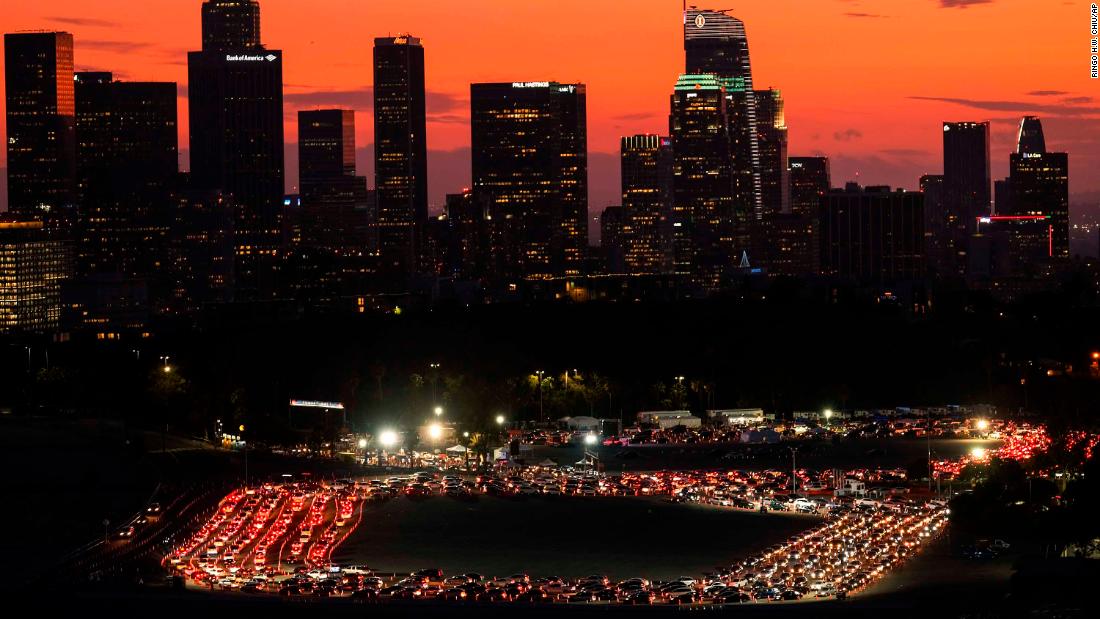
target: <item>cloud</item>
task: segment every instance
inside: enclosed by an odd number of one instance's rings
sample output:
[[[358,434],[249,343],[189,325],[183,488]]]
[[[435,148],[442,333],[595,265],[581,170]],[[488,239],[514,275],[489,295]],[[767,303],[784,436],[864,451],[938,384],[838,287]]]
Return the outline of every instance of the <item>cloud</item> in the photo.
[[[469,124],[469,118],[470,117],[458,114],[448,114],[428,114],[426,119],[428,123],[441,124]]]
[[[993,2],[993,0],[939,0],[941,8],[959,8],[964,9],[973,5],[988,4]]]
[[[989,111],[1027,112],[1055,116],[1079,116],[1100,114],[1100,107],[1089,107],[1039,103],[1019,101],[977,100],[973,99],[946,97],[912,96],[907,98],[914,100],[944,102],[972,108]]]
[[[76,43],[77,49],[91,49],[113,53],[117,53],[126,54],[148,49],[153,46],[148,43],[132,41],[120,41],[87,39],[79,39]]]
[[[884,155],[902,158],[927,157],[932,155],[928,151],[920,149],[902,148],[892,148],[888,149],[883,149],[878,152]]]
[[[77,17],[56,16],[46,18],[46,21],[63,24],[77,26],[106,28],[110,28],[118,26],[117,22],[106,20],[93,18]]]
[[[851,141],[857,139],[862,138],[862,132],[854,128],[849,128],[842,131],[833,132],[833,138],[838,141]]]
[[[658,115],[656,112],[632,112],[613,116],[611,119],[621,121],[627,121],[644,120],[652,118]]]
[[[889,16],[878,14],[858,12],[847,12],[843,15],[850,17],[857,18],[884,18]]]
[[[284,94],[284,102],[290,109],[303,109],[327,106],[365,111],[373,108],[373,89],[370,85],[349,89],[315,90],[300,92],[289,92]],[[467,100],[451,93],[428,91],[426,95],[426,106],[429,112],[429,119],[433,122],[465,122],[465,120],[447,113],[464,108]]]
[[[1066,91],[1054,90],[1036,90],[1025,93],[1028,95],[1033,96],[1057,96],[1071,94]]]
[[[352,89],[319,90],[315,91],[292,93],[284,93],[284,103],[290,108],[308,108],[322,106],[330,106],[360,110],[372,108],[373,102],[373,91],[370,86]]]
[[[1062,103],[1069,105],[1077,105],[1087,103],[1091,103],[1095,99],[1090,96],[1076,96],[1074,97],[1068,97],[1061,99]]]

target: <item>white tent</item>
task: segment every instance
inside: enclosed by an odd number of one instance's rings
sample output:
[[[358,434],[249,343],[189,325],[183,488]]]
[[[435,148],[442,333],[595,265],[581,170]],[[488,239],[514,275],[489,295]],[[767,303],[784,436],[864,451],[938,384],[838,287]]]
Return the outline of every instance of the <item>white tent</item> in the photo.
[[[567,426],[570,430],[589,431],[600,431],[602,423],[599,419],[588,416],[574,416],[572,417],[564,417],[561,421],[565,422]]]
[[[538,465],[544,467],[552,467],[557,466],[557,462],[556,462],[548,458],[540,462]]]
[[[454,453],[461,454],[467,452],[467,448],[461,445],[456,445],[446,449],[447,453]]]

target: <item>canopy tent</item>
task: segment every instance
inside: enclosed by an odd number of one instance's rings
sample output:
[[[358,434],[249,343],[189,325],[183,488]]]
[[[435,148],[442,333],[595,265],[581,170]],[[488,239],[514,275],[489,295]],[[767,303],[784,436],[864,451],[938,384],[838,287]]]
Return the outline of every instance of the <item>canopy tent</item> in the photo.
[[[467,448],[461,445],[455,445],[445,450],[449,453],[454,453],[461,454],[467,452]]]

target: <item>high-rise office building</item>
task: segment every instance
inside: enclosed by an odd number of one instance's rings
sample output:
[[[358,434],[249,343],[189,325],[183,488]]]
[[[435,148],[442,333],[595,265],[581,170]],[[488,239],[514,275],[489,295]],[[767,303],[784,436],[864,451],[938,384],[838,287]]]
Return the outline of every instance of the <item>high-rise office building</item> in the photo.
[[[650,134],[621,137],[621,171],[624,259],[626,272],[633,274],[665,273],[671,269],[671,226],[673,159],[671,138]]]
[[[587,159],[586,98],[584,85],[541,81],[475,84],[471,86],[472,174],[474,196],[487,202],[494,225],[494,258],[504,269],[495,276],[537,278],[577,275],[581,273],[587,251]]]
[[[1010,154],[1010,176],[995,183],[996,214],[976,217],[977,231],[972,239],[969,279],[975,285],[986,285],[997,298],[1009,300],[1049,288],[1055,280],[1052,276],[1069,257],[1068,158],[1066,153],[1047,153],[1041,123],[1037,117],[1029,116],[1021,120],[1015,151]]]
[[[1018,145],[1015,153],[1010,154],[1010,174],[1009,179],[1010,211],[998,215],[1025,217],[1044,216],[1047,235],[1046,257],[1052,261],[1069,259],[1069,205],[1068,154],[1045,151],[1045,141],[1039,118],[1026,116],[1021,122]],[[1043,253],[1040,247],[1039,256]]]
[[[762,192],[761,197],[764,213],[790,213],[790,190],[788,160],[788,130],[785,122],[784,101],[780,91],[775,89],[754,90],[757,121],[757,140],[759,151],[760,175]]]
[[[73,36],[65,32],[5,33],[5,89],[9,212],[64,218],[68,218],[75,199],[75,173]]]
[[[378,247],[381,269],[385,275],[399,279],[414,273],[417,267],[417,234],[427,219],[427,166],[424,50],[419,38],[403,35],[396,37],[375,38],[374,46],[374,125]]]
[[[61,285],[70,271],[70,245],[44,229],[44,223],[29,216],[0,215],[0,334],[50,333],[59,329],[61,310]]]
[[[132,279],[152,277],[160,273],[165,261],[178,172],[177,121],[177,91],[175,83],[124,82],[113,81],[111,73],[96,72],[75,74],[76,123],[79,199],[77,258],[77,272],[81,275],[110,272]]]
[[[260,9],[258,0],[207,0],[203,5],[201,11],[202,41],[204,50],[211,49],[231,51],[236,50],[257,48],[261,46],[260,27]]]
[[[919,188],[924,197],[924,232],[928,271],[935,275],[949,275],[957,272],[957,258],[951,238],[952,231],[947,228],[948,220],[945,210],[944,179],[943,175],[922,175],[919,180]]]
[[[736,224],[732,156],[728,125],[726,92],[721,79],[708,75],[681,75],[671,97],[670,131],[673,151],[673,197],[672,220],[673,269],[675,273],[690,274],[695,283],[710,291],[719,288],[737,257],[749,247],[735,243]]]
[[[772,212],[765,214],[764,219],[756,223],[753,233],[752,265],[762,267],[769,276],[805,276],[818,274],[819,251],[815,217],[791,213]]]
[[[1025,116],[1021,121],[1017,135],[1017,142],[1016,151],[1018,154],[1029,153],[1046,153],[1045,138],[1040,119],[1035,116]]]
[[[444,217],[446,224],[446,240],[443,245],[442,274],[461,279],[480,279],[493,270],[490,243],[491,220],[484,203],[478,201],[472,191],[466,190],[461,193],[447,195]]]
[[[988,122],[944,122],[943,127],[944,195],[944,238],[948,254],[954,257],[955,271],[958,275],[965,275],[970,238],[976,231],[977,217],[990,215],[991,204],[990,135]]]
[[[921,193],[898,191],[890,193],[889,188],[882,187],[853,191],[834,191],[826,195],[822,200],[820,231],[821,269],[824,275],[849,280],[859,284],[881,286],[923,278],[925,271],[924,259],[923,198]]]
[[[364,254],[367,250],[368,222],[368,197],[365,177],[356,176],[354,110],[329,109],[325,110],[303,111],[298,112],[299,181],[301,202],[301,236],[298,245],[342,254]]]
[[[830,189],[830,171],[828,157],[789,157],[788,161],[790,190],[789,194],[791,212],[802,215],[816,217],[821,203],[821,199]]]
[[[168,271],[171,275],[172,289],[167,302],[167,312],[176,315],[194,314],[205,306],[233,301],[235,260],[234,211],[231,197],[216,192],[208,193],[190,189],[189,175],[181,174],[170,229]]]
[[[748,216],[745,221],[762,219],[763,213],[761,166],[757,128],[758,119],[746,30],[743,22],[721,11],[688,7],[684,16],[685,74],[711,74],[723,79],[729,101],[727,119],[730,125],[731,156],[735,159],[731,177],[734,184],[736,211],[747,210]]]
[[[283,237],[284,152],[282,74],[282,52],[264,48],[259,39],[259,8],[256,0],[206,0],[202,6],[203,49],[188,53],[190,150],[192,185],[200,194],[221,192],[232,196],[235,207],[236,298],[243,300],[269,298],[276,294],[279,258]]]
[[[600,247],[604,257],[604,267],[606,273],[617,274],[625,272],[624,249],[624,215],[622,206],[608,206],[600,214]]]
[[[993,212],[996,214],[1003,214],[1013,212],[1011,196],[1011,179],[1008,177],[1001,179],[994,180],[994,203]]]

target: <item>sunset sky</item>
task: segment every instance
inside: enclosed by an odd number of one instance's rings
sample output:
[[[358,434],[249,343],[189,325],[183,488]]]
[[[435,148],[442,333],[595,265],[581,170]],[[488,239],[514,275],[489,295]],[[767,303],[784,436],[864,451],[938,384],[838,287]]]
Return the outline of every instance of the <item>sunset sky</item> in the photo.
[[[991,120],[994,177],[1005,177],[1016,124],[1026,112],[1042,116],[1049,148],[1070,152],[1072,193],[1100,192],[1100,82],[1088,78],[1088,1],[1076,0],[724,0],[704,7],[728,8],[747,25],[756,87],[780,87],[786,100],[791,155],[827,154],[832,160],[834,185],[859,176],[860,182],[914,187],[919,174],[941,171],[941,120]],[[469,83],[482,81],[553,80],[587,83],[592,213],[618,201],[618,137],[639,132],[667,133],[669,93],[683,64],[681,0],[262,0],[262,39],[268,47],[284,50],[288,184],[296,182],[296,111],[335,106],[356,108],[360,172],[371,175],[371,38],[407,31],[422,38],[426,47],[431,200],[434,205],[469,182]],[[75,34],[77,70],[110,70],[124,80],[178,81],[181,165],[187,167],[186,52],[200,47],[200,0],[5,0],[0,22],[4,32],[32,29],[66,30]]]

